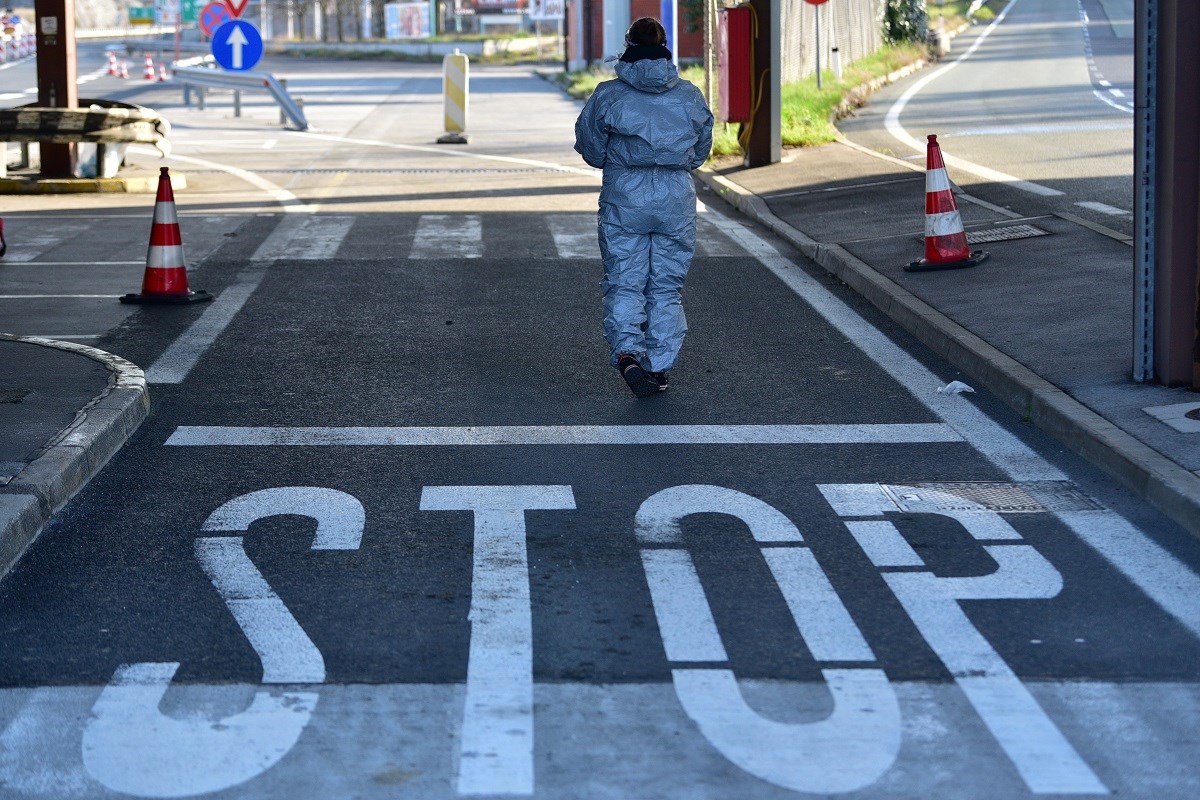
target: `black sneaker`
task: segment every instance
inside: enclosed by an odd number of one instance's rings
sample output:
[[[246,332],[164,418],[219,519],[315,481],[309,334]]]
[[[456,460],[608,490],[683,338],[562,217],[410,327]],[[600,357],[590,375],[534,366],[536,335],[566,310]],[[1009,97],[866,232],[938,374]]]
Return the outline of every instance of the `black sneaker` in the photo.
[[[665,371],[661,371],[659,372],[650,372],[649,376],[657,385],[659,391],[665,391],[669,389],[669,373]]]
[[[660,390],[658,383],[643,369],[635,356],[623,353],[618,356],[617,369],[635,396],[639,398],[645,398],[657,394]]]

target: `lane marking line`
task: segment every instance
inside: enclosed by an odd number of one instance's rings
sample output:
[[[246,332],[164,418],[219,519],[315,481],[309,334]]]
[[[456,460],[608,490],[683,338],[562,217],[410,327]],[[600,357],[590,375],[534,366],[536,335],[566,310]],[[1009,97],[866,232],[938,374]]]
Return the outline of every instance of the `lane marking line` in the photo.
[[[910,100],[930,83],[956,67],[971,57],[993,31],[1006,17],[1018,0],[1011,0],[996,18],[979,36],[967,51],[958,58],[914,83],[889,109],[885,117],[885,127],[894,138],[919,152],[926,152],[927,145],[911,136],[899,121],[900,115]],[[943,160],[947,165],[990,181],[1005,184],[1030,193],[1043,196],[1062,196],[1063,192],[1001,172],[943,153]]]
[[[264,191],[283,207],[285,213],[315,213],[318,207],[314,204],[306,204],[291,192],[261,177],[255,173],[236,167],[198,158],[172,154],[168,159],[192,164],[224,172],[240,179]],[[158,156],[158,150],[136,146],[130,149],[138,154]]]
[[[184,380],[198,361],[221,334],[236,315],[257,287],[266,273],[262,270],[247,270],[231,285],[219,294],[208,306],[200,317],[170,345],[146,371],[146,379],[148,383],[177,384]]]
[[[449,149],[396,143],[377,140],[351,138],[310,132],[290,131],[291,136],[366,146],[434,154],[451,157],[468,158],[537,167],[598,179],[602,176],[601,171],[589,168],[579,168],[545,161]]]
[[[1093,201],[1082,201],[1074,203],[1075,205],[1105,214],[1111,216],[1132,216],[1133,212],[1102,203]]]
[[[603,426],[489,426],[467,427],[266,427],[178,426],[164,444],[168,446],[493,446],[516,445],[698,445],[909,444],[962,442],[963,438],[948,425],[937,423],[905,424],[787,425],[647,425]],[[150,382],[165,382],[157,362],[146,374]]]
[[[1067,480],[1067,476],[1009,431],[961,396],[944,396],[920,388],[934,386],[940,379],[919,361],[886,336],[751,229],[713,212],[710,218],[859,349],[943,421],[1013,481]],[[1126,519],[1112,511],[1056,512],[1057,518],[1140,590],[1200,639],[1200,576]]]

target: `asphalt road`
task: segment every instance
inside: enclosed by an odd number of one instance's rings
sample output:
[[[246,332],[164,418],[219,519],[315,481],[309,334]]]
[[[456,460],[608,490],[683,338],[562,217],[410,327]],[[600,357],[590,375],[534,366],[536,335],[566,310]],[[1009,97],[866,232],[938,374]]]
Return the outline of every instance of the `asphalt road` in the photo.
[[[877,92],[855,116],[839,123],[839,128],[850,140],[879,151],[924,163],[927,134],[937,134],[952,181],[978,197],[1026,215],[1067,212],[1132,236],[1133,220],[1133,3],[1125,0],[1016,0],[1003,8],[1003,16],[994,26],[978,24],[953,41],[953,50],[937,68],[922,71]]]
[[[11,798],[212,797],[866,798],[1193,797],[1200,793],[1194,716],[1200,708],[1200,544],[985,395],[940,395],[933,390],[959,376],[848,290],[782,244],[707,200],[685,301],[692,330],[668,394],[638,402],[608,365],[600,333],[594,214],[598,182],[570,150],[577,105],[519,68],[474,70],[470,147],[433,146],[440,120],[439,73],[429,66],[304,61],[268,62],[305,100],[314,133],[283,132],[266,102],[188,112],[170,87],[144,88],[137,101],[170,114],[177,134],[173,165],[189,178],[177,199],[192,285],[218,295],[206,306],[131,309],[77,295],[129,292],[149,226],[148,197],[8,198],[18,261],[0,270],[6,314],[42,303],[21,325],[63,327],[146,368],[155,410],[124,450],[69,504],[0,587],[0,792]],[[52,297],[20,299],[55,281]]]

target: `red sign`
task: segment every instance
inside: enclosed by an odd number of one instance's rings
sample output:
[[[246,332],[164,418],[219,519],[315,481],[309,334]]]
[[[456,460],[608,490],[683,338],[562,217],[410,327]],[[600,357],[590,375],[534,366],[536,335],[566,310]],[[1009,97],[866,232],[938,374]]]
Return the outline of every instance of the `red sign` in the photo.
[[[820,5],[828,1],[826,0],[804,0],[808,3],[815,6]]]
[[[213,31],[222,24],[231,20],[232,16],[228,6],[218,0],[214,0],[205,5],[201,10],[199,16],[199,24],[205,35],[211,36]]]
[[[239,19],[241,15],[247,7],[249,0],[223,0],[224,3],[230,11],[234,19]]]

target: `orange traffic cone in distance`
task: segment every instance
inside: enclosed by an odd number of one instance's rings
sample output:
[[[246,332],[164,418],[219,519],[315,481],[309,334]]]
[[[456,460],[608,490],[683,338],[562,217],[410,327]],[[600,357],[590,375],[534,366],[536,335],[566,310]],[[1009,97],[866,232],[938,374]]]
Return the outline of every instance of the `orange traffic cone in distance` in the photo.
[[[145,61],[143,77],[146,80],[155,81],[156,75],[152,57],[148,52],[145,57]]]
[[[906,266],[904,271],[926,271],[963,268],[977,265],[989,257],[989,253],[982,250],[971,251],[952,190],[936,135],[932,134],[928,136],[927,155],[925,247],[925,257]]]
[[[188,286],[181,236],[168,169],[162,166],[160,175],[142,290],[140,294],[127,294],[119,298],[121,303],[148,304],[171,304],[197,302],[212,300],[212,295],[204,291],[191,291]]]
[[[107,53],[107,75],[111,77],[119,77],[119,71],[115,54],[111,51]]]
[[[120,63],[120,72],[119,77],[123,79],[128,79],[129,75],[128,69],[128,65],[126,61],[122,60]]]
[[[167,71],[165,65],[159,65],[158,80],[160,82],[166,82],[168,79]]]

